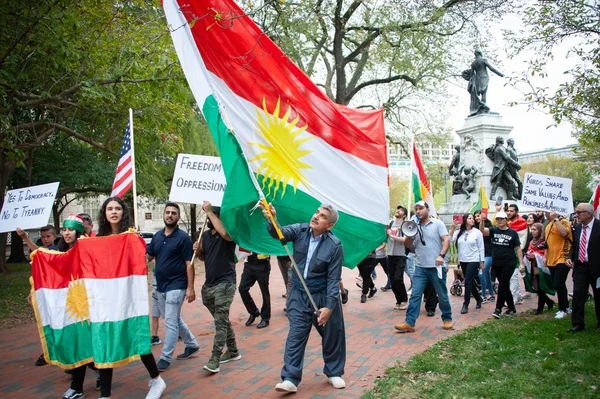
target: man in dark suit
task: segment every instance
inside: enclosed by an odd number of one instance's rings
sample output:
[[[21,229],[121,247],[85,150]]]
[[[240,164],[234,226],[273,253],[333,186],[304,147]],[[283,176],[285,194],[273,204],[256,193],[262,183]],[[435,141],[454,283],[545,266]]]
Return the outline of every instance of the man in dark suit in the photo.
[[[576,332],[583,331],[585,327],[584,316],[585,318],[585,303],[587,298],[589,286],[591,285],[594,297],[595,312],[597,319],[597,331],[600,332],[600,291],[599,287],[600,279],[600,221],[594,218],[594,210],[592,205],[587,203],[580,203],[576,209],[576,216],[579,223],[575,229],[573,236],[574,240],[571,253],[566,261],[567,266],[573,268],[573,276],[574,286],[572,306],[573,306],[572,321],[572,328],[567,332]]]

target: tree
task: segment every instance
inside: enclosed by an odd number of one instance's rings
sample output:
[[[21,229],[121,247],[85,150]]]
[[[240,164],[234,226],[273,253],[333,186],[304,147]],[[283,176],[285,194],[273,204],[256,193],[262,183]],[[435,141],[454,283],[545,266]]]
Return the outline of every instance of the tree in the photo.
[[[523,179],[524,174],[528,172],[560,177],[572,179],[572,192],[574,205],[581,202],[589,202],[592,194],[591,186],[593,178],[589,165],[584,162],[575,162],[571,159],[549,155],[546,160],[538,162],[525,164],[520,171],[521,178]]]
[[[525,86],[525,100],[533,106],[540,106],[548,110],[557,124],[568,120],[574,128],[573,136],[577,138],[584,154],[592,160],[599,159],[600,151],[600,0],[588,1],[558,0],[556,1],[533,1],[522,13],[526,30],[514,33],[508,36],[514,47],[513,56],[533,52],[535,56],[528,55],[529,68],[525,75],[512,81],[515,86]],[[533,81],[536,77],[543,79],[548,77],[545,65],[554,58],[554,50],[563,42],[570,46],[569,56],[577,61],[576,65],[564,72],[566,78],[554,92],[549,86],[541,86]]]
[[[427,134],[431,137],[449,131],[440,112],[448,97],[444,93],[443,79],[459,73],[455,69],[459,52],[450,50],[459,45],[472,48],[473,44],[468,35],[477,32],[476,18],[499,15],[510,8],[511,0],[448,0],[444,1],[426,0],[398,0],[383,2],[373,2],[358,0],[309,0],[301,2],[275,1],[254,4],[248,0],[245,7],[267,34],[311,77],[322,87],[329,97],[337,103],[359,107],[383,107],[388,121],[394,123],[392,135],[412,137],[416,134]],[[407,147],[404,143],[401,148],[408,154]]]
[[[51,143],[55,137],[65,137],[93,148],[103,162],[115,165],[127,121],[127,108],[134,108],[136,163],[138,167],[138,186],[140,194],[166,196],[167,188],[164,175],[166,161],[186,147],[179,130],[198,117],[193,100],[177,61],[161,9],[152,2],[140,0],[117,2],[104,0],[95,2],[56,0],[25,2],[11,0],[0,3],[0,134],[0,206],[10,181],[16,188],[24,184],[10,179],[16,168],[25,166],[36,150]],[[0,236],[0,254],[4,254],[6,234]],[[0,270],[4,270],[4,257],[0,256]]]

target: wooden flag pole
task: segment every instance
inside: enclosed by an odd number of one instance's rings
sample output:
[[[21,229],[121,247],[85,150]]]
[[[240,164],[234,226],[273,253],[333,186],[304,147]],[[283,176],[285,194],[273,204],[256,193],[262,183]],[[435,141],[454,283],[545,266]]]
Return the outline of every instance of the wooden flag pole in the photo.
[[[205,220],[199,233],[197,241],[196,241],[198,245],[198,250],[200,247],[199,248],[200,245],[202,240],[202,236],[205,228],[207,224],[208,219],[208,215],[206,214]],[[192,266],[193,266],[197,251],[194,251],[193,254],[191,261]],[[204,212],[204,211],[201,207],[201,216]]]

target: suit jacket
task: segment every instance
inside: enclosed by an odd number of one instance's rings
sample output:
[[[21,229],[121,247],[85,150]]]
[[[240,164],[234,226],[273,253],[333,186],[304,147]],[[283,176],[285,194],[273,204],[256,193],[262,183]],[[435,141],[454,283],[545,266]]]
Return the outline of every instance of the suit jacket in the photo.
[[[591,236],[588,237],[588,244],[587,248],[588,262],[592,271],[593,275],[596,279],[600,277],[600,221],[594,218],[592,228]],[[569,257],[573,262],[575,270],[579,264],[578,258],[579,252],[580,239],[582,228],[582,224],[578,224],[573,233],[573,243],[571,252]]]

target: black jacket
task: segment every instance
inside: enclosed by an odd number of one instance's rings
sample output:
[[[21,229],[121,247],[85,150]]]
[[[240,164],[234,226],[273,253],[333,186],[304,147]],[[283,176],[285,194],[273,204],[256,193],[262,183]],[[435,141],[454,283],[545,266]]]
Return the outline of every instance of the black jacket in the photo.
[[[594,218],[592,226],[591,236],[588,237],[588,262],[592,271],[593,275],[596,279],[600,277],[600,221]],[[582,229],[582,224],[578,224],[574,230],[572,250],[569,257],[573,262],[575,268],[577,268],[579,264],[578,258],[580,238]]]

